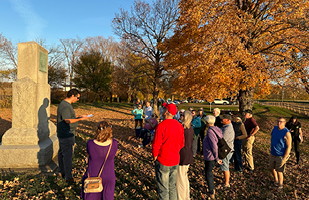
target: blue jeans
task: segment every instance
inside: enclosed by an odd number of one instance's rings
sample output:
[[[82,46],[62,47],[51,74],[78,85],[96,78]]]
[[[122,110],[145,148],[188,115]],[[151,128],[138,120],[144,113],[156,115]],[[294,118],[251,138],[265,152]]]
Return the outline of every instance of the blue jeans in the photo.
[[[151,138],[154,133],[154,130],[152,130],[142,129],[141,134],[141,138],[143,138],[143,139],[142,143],[145,148],[147,144],[148,145],[151,141]]]
[[[156,176],[157,186],[159,197],[159,199],[166,200],[177,200],[177,196],[176,183],[177,175],[178,165],[172,166],[166,166],[162,165],[159,161],[156,161],[155,164],[155,172]]]
[[[213,169],[216,163],[216,160],[208,161],[205,160],[205,169],[204,167],[205,173],[205,177],[207,182],[208,188],[208,190],[210,194],[214,194],[214,182]]]
[[[65,179],[67,180],[72,178],[72,164],[73,148],[75,143],[75,139],[74,137],[71,137],[67,138],[58,138],[59,142],[58,161],[59,168],[58,170],[61,174],[65,175]]]
[[[234,140],[234,156],[233,154],[234,160],[234,167],[236,171],[243,171],[243,165],[241,153],[242,145],[242,140]]]

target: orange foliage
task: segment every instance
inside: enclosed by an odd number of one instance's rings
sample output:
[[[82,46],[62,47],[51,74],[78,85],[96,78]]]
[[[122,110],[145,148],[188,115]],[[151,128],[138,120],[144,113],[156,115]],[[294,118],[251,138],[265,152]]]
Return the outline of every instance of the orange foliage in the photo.
[[[170,39],[165,41],[165,50],[169,52],[166,61],[169,68],[178,72],[179,76],[174,85],[176,90],[191,96],[199,97],[210,100],[217,98],[238,94],[239,90],[252,90],[258,87],[259,94],[264,94],[269,92],[269,82],[271,78],[275,78],[279,74],[285,74],[290,70],[289,65],[292,59],[292,52],[303,53],[307,52],[309,31],[304,27],[308,27],[308,15],[309,1],[289,0],[255,0],[251,1],[239,0],[182,0],[180,3],[180,15],[174,36]]]

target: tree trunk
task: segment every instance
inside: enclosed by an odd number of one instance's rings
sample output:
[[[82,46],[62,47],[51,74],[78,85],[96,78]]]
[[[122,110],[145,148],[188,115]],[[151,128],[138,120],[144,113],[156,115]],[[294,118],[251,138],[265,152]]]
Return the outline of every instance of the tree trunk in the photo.
[[[254,89],[250,88],[246,90],[239,90],[238,98],[239,104],[239,111],[242,115],[244,111],[248,109],[252,110],[253,106],[253,97]]]
[[[117,103],[119,103],[119,96],[117,94]]]
[[[112,103],[113,97],[113,93],[111,91],[110,93],[110,103]]]
[[[156,85],[154,85],[153,92],[153,113],[157,115],[158,116],[159,116],[158,113],[158,106],[157,108],[158,102],[158,96],[159,92]]]

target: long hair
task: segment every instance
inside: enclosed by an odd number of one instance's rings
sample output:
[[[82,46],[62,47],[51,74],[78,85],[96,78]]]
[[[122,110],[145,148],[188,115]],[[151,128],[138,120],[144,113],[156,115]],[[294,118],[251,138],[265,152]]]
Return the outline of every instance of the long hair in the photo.
[[[184,129],[189,129],[191,127],[192,115],[190,111],[185,111],[183,114],[184,118],[182,124],[184,127]]]
[[[108,140],[108,139],[112,137],[112,130],[111,126],[108,122],[104,121],[101,121],[96,128],[94,138],[95,139],[100,142],[104,142]]]
[[[288,122],[291,123],[293,123],[293,119],[296,119],[295,124],[298,124],[298,120],[296,116],[292,116],[289,120]]]

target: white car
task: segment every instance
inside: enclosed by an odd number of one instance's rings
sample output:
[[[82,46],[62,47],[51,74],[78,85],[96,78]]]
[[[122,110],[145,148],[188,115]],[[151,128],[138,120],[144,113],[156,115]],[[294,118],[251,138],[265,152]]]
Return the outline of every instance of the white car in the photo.
[[[216,99],[215,99],[213,103],[212,101],[212,104],[219,105],[228,105],[229,103],[230,102],[226,100]]]

